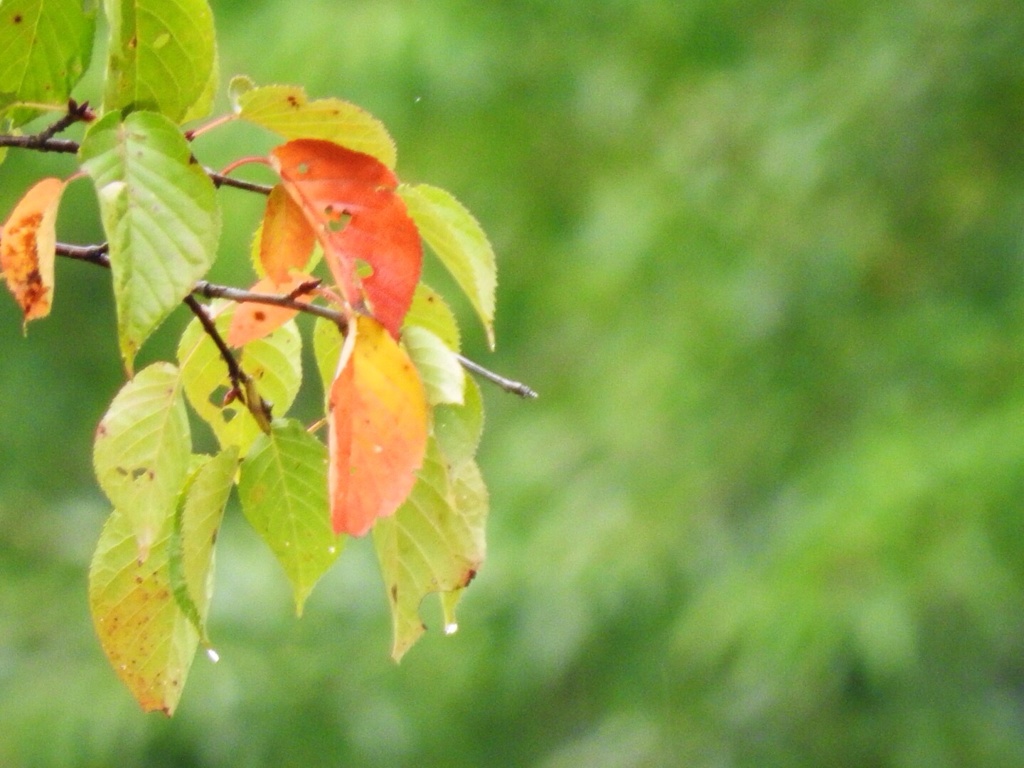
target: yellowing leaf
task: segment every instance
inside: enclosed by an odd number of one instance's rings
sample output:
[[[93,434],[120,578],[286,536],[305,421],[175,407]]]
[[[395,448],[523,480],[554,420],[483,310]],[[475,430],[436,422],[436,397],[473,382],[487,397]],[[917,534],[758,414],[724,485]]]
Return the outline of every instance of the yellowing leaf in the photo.
[[[423,238],[431,247],[468,297],[484,326],[490,346],[494,347],[493,323],[495,310],[496,262],[491,244],[476,219],[449,193],[442,189],[422,184],[418,185],[402,185],[398,191],[405,203]]]
[[[212,182],[199,165],[191,161],[191,150],[177,127],[161,115],[135,111],[121,122],[119,113],[111,113],[90,127],[80,151],[83,166],[95,182],[103,225],[108,239],[122,357],[129,372],[139,347],[207,272],[215,257],[220,228],[220,215]]]
[[[330,524],[327,491],[327,452],[323,444],[294,420],[274,421],[270,435],[260,434],[242,465],[239,482],[239,494],[245,516],[270,547],[285,570],[293,589],[297,612],[301,615],[304,603],[316,583],[338,556],[344,540],[335,535]]]
[[[298,313],[297,309],[256,302],[243,302],[234,310],[226,342],[233,347],[240,347],[265,336],[283,325]],[[251,287],[251,292],[287,296],[304,284],[314,279],[308,275],[298,274],[279,282],[270,277],[264,278]],[[299,301],[310,301],[311,297],[307,294],[296,296]]]
[[[232,80],[233,87],[232,94],[240,117],[273,131],[287,139],[322,139],[374,157],[389,168],[394,168],[396,161],[396,149],[392,139],[382,123],[360,107],[336,98],[309,101],[304,90],[300,87],[275,85],[255,88],[249,80]]]
[[[175,123],[203,114],[212,96],[211,82],[216,68],[216,56],[213,16],[206,0],[105,0],[104,5],[110,28],[104,103],[104,110],[149,111],[161,113]]]
[[[190,431],[177,369],[168,363],[155,363],[140,372],[120,390],[97,428],[94,445],[94,468],[101,488],[124,517],[137,541],[137,558],[144,560],[166,522],[172,518],[180,494],[186,482],[191,451]]]
[[[483,529],[487,506],[486,494],[472,461],[458,467],[459,475],[452,477],[436,444],[431,441],[416,484],[407,500],[393,517],[380,520],[374,529],[374,542],[391,609],[394,637],[392,655],[398,661],[425,630],[419,612],[423,598],[430,593],[457,593],[474,578],[485,557]],[[446,610],[446,623],[454,623],[454,598],[448,598],[442,603]]]
[[[186,397],[199,416],[211,426],[222,448],[237,446],[243,456],[262,430],[246,407],[238,398],[225,403],[231,385],[226,367],[219,351],[197,320],[193,320],[182,335],[177,352]],[[261,396],[272,404],[274,413],[279,416],[286,414],[298,393],[301,382],[301,338],[294,322],[290,321],[267,336],[249,343],[237,355],[243,368],[256,383]],[[219,331],[225,334],[236,305],[216,303],[211,308],[217,315],[215,323]]]
[[[269,160],[281,177],[284,187],[302,209],[323,247],[326,261],[344,298],[352,308],[368,310],[396,339],[412,300],[421,270],[422,252],[419,234],[402,201],[395,193],[397,179],[388,168],[372,157],[325,141],[307,139],[291,141],[274,149]],[[360,261],[369,266],[370,274],[361,276],[357,273]]]
[[[145,711],[161,711],[168,716],[172,715],[179,701],[199,640],[198,631],[176,602],[172,589],[169,559],[172,518],[167,516],[153,536],[148,557],[144,560],[138,556],[133,521],[126,513],[115,509],[105,524],[92,560],[89,583],[89,604],[96,632],[112,667]]]
[[[0,111],[12,103],[23,102],[65,106],[72,89],[80,80],[90,62],[95,28],[95,9],[93,4],[79,0],[5,0],[0,7]],[[39,113],[30,109],[15,109],[14,125],[21,125]]]
[[[280,184],[273,188],[268,198],[260,232],[259,259],[265,274],[280,284],[291,278],[292,270],[306,271],[316,239],[316,235],[299,206]]]
[[[371,318],[359,316],[342,352],[341,367],[330,390],[328,419],[330,460],[329,483],[334,530],[360,536],[369,531],[376,519],[393,514],[408,495],[423,457],[427,435],[427,405],[422,384],[409,357],[380,324]]]
[[[25,322],[48,315],[51,307],[54,278],[55,244],[55,225],[57,210],[65,184],[58,178],[45,178],[33,186],[21,199],[4,225],[0,250],[0,267],[9,288],[22,309]]]

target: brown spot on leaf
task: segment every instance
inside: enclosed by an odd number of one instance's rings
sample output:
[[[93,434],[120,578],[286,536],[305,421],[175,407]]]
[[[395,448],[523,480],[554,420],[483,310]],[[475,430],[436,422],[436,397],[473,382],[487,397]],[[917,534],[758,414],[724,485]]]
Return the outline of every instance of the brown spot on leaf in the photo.
[[[398,599],[398,587],[396,583],[391,586],[390,594],[393,602],[397,603]]]
[[[263,322],[266,318],[266,314],[262,311],[258,310],[253,315],[254,319],[258,322]]]
[[[286,99],[290,107],[299,108],[300,104],[298,99],[293,94],[289,94]]]
[[[460,584],[461,587],[467,587],[477,575],[477,570],[474,568],[469,568],[465,573],[462,580]]]
[[[20,14],[15,14],[13,17],[13,23],[18,24],[22,23],[23,19],[22,15]]]

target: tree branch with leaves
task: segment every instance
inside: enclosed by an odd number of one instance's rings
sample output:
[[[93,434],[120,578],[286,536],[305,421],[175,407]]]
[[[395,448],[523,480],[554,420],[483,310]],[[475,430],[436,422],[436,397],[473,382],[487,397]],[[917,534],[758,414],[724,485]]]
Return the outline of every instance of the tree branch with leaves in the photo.
[[[455,627],[455,605],[484,560],[488,497],[475,457],[484,419],[480,390],[467,371],[522,397],[536,396],[526,385],[505,378],[463,356],[458,323],[443,297],[420,280],[424,242],[448,270],[476,313],[493,348],[496,266],[493,251],[477,221],[450,193],[428,185],[403,183],[395,173],[395,144],[380,121],[349,102],[334,98],[310,100],[299,86],[258,86],[243,76],[230,81],[231,111],[186,130],[183,125],[208,118],[217,85],[213,16],[205,0],[106,0],[109,41],[101,96],[86,102],[75,91],[91,60],[97,10],[73,0],[0,1],[0,149],[76,155],[79,169],[66,179],[45,176],[24,192],[0,233],[0,269],[28,324],[49,314],[54,294],[56,256],[90,263],[111,271],[120,353],[128,379],[97,426],[93,455],[96,479],[113,506],[92,560],[88,598],[97,633],[113,668],[145,709],[173,714],[197,649],[205,643],[217,535],[231,490],[236,486],[243,513],[277,558],[292,586],[297,612],[350,536],[372,535],[393,617],[392,655],[398,660],[425,630],[418,611],[425,596],[438,593],[448,631]],[[238,287],[210,283],[206,276],[218,258],[222,214],[217,189],[227,186],[267,198],[252,245],[253,285]],[[192,139],[236,120],[254,124],[281,138],[267,156],[242,157],[218,173],[193,153]],[[64,188],[80,179],[95,187],[106,243],[57,243],[56,224]],[[323,418],[308,426],[287,415],[302,382],[299,313],[314,315],[311,340],[324,395]],[[179,340],[176,358],[134,370],[137,352],[180,302],[195,316]],[[193,451],[188,408],[209,425],[220,447],[213,456]],[[274,185],[258,184],[233,175],[248,163],[262,163],[278,178]],[[22,136],[21,129],[49,113],[60,117],[36,132]],[[62,135],[80,122],[86,125],[80,142]]]

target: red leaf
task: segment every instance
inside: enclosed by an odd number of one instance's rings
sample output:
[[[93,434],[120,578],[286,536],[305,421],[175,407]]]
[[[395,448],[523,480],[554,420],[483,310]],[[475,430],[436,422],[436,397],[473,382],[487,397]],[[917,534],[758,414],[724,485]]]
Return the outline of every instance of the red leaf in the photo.
[[[315,240],[315,234],[301,209],[281,185],[277,185],[268,196],[262,227],[260,242],[260,261],[267,275],[282,284],[290,278],[292,269],[301,271],[306,269]]]
[[[25,321],[45,317],[50,311],[54,279],[55,241],[55,222],[57,209],[64,187],[64,182],[56,178],[44,178],[32,187],[17,204],[3,227],[3,234],[0,243],[0,267],[9,288],[23,311]]]
[[[337,374],[329,395],[329,484],[334,532],[360,536],[368,532],[377,518],[393,514],[411,491],[425,452],[427,437],[427,404],[422,384],[414,366],[402,347],[373,318],[358,316],[345,341]]]
[[[256,302],[243,302],[238,305],[233,314],[226,341],[230,346],[239,347],[257,339],[264,337],[284,324],[299,312],[295,309]],[[269,276],[260,280],[250,288],[251,292],[286,296],[291,294],[304,283],[315,280],[308,275],[298,274],[278,283]],[[310,295],[298,295],[295,299],[305,302],[311,301]]]
[[[325,259],[346,301],[354,308],[365,307],[397,340],[403,319],[410,306],[421,268],[422,248],[418,231],[396,191],[398,181],[393,172],[373,157],[321,140],[302,139],[289,142],[274,149],[269,159],[281,177],[284,187],[301,208],[324,248]],[[366,263],[373,272],[361,278],[358,273],[359,262]]]

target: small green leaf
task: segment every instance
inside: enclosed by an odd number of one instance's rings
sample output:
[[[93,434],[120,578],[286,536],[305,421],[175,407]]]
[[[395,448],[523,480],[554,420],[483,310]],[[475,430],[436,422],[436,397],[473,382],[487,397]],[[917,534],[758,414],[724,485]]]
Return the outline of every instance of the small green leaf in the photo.
[[[323,388],[325,405],[333,382],[338,373],[338,364],[344,339],[337,324],[325,318],[318,317],[314,325],[313,342],[315,359]]]
[[[81,0],[7,0],[0,5],[0,110],[13,104],[25,102],[65,107],[72,90],[82,77],[90,62],[95,28],[95,8]],[[20,126],[39,113],[30,109],[15,109],[11,113],[12,122]]]
[[[242,464],[239,482],[239,494],[245,516],[271,549],[285,570],[293,589],[297,613],[301,615],[305,601],[317,582],[338,556],[345,540],[332,532],[327,487],[327,449],[317,438],[307,432],[301,424],[293,420],[274,421],[270,435],[260,435]]]
[[[275,85],[260,87],[249,87],[242,80],[232,93],[237,105],[236,110],[240,117],[274,132],[288,139],[323,139],[374,157],[389,168],[394,168],[396,161],[396,151],[394,142],[381,122],[360,107],[337,98],[331,98],[309,101],[304,90],[300,87]]]
[[[496,265],[494,253],[490,243],[476,219],[447,191],[427,185],[401,185],[398,190],[421,234],[465,293],[484,325],[489,345],[494,348],[493,322],[495,309]]]
[[[173,516],[179,496],[186,482],[191,452],[190,431],[177,369],[168,363],[156,363],[139,372],[117,395],[97,428],[94,446],[94,468],[101,488],[128,522],[138,543],[137,557],[144,560],[158,533]]]
[[[228,96],[233,112],[237,114],[241,112],[241,97],[248,92],[256,88],[256,84],[250,77],[243,75],[235,75],[230,81],[228,87]]]
[[[216,75],[216,55],[213,17],[206,0],[105,0],[104,4],[110,28],[104,103],[105,110],[148,111],[158,112],[176,124],[207,110],[212,96],[211,80]]]
[[[423,381],[429,405],[445,404],[462,404],[465,374],[457,357],[439,337],[429,330],[416,325],[408,325],[403,329],[402,340]]]
[[[432,440],[416,484],[407,500],[392,517],[378,519],[373,530],[374,542],[392,613],[393,637],[392,657],[399,660],[425,630],[418,610],[424,597],[433,592],[451,592],[466,586],[474,577],[484,558],[483,524],[486,513],[486,500],[480,496],[468,469],[464,470],[468,478],[450,476],[443,457]]]
[[[457,354],[460,350],[460,334],[457,322],[453,312],[441,295],[422,282],[417,285],[411,306],[404,320],[404,326],[417,325],[423,327],[440,337],[447,347]]]
[[[438,405],[433,412],[433,431],[441,451],[450,463],[457,464],[471,460],[476,453],[482,435],[484,420],[483,402],[479,387],[472,377],[466,376],[462,405]]]
[[[210,425],[223,449],[235,445],[244,456],[262,430],[240,398],[224,403],[231,385],[226,366],[217,348],[196,319],[187,326],[180,340],[177,353],[186,397],[199,416]],[[293,320],[265,337],[251,342],[236,353],[244,371],[255,381],[261,396],[271,404],[275,415],[284,416],[293,403],[301,385],[301,337]],[[234,305],[216,301],[209,310],[216,315],[215,326],[225,336],[234,310]]]
[[[178,129],[164,117],[152,113],[136,112],[121,120],[114,112],[92,125],[80,150],[82,165],[93,179],[98,194],[103,225],[108,239],[122,357],[129,372],[139,347],[191,290],[214,262],[220,228],[220,217],[213,184],[199,165],[191,162],[190,148]]]
[[[194,625],[202,640],[206,642],[206,621],[213,585],[214,548],[225,508],[238,464],[238,451],[233,446],[214,457],[193,457],[202,461],[192,474],[186,492],[175,516],[170,545],[170,573],[173,590],[179,607]]]

